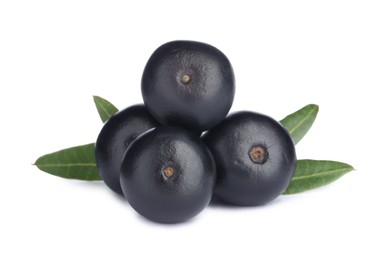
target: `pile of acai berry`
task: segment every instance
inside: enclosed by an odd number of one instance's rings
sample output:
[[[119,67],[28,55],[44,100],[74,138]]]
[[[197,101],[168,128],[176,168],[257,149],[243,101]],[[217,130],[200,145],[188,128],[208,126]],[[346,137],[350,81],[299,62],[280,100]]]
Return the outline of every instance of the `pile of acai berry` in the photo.
[[[295,145],[301,140],[311,127],[316,118],[319,108],[316,104],[310,104],[285,117],[279,122],[268,116],[254,112],[240,111],[227,115],[233,103],[235,91],[235,79],[232,67],[227,57],[218,49],[205,43],[190,41],[173,41],[160,46],[150,57],[143,72],[141,86],[144,104],[134,105],[120,111],[109,101],[94,95],[94,102],[104,125],[100,132],[96,142],[65,149],[39,157],[34,164],[41,170],[62,178],[87,181],[104,181],[109,188],[124,197],[137,212],[149,220],[162,223],[177,223],[186,221],[201,212],[211,201],[239,206],[254,206],[266,204],[282,194],[295,194],[327,185],[353,170],[353,166],[341,162],[325,160],[296,159]]]

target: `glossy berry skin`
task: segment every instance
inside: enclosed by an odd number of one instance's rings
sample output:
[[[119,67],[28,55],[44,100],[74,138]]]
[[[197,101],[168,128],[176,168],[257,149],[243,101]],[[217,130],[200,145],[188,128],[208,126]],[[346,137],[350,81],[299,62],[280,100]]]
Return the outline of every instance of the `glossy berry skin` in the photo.
[[[211,153],[198,136],[181,128],[169,126],[160,126],[143,134],[134,141],[126,152],[122,163],[120,179],[122,189],[125,197],[133,208],[144,217],[156,222],[167,223],[176,223],[185,221],[197,215],[208,205],[212,197],[216,174],[215,164]]]
[[[180,126],[196,132],[201,132],[210,128],[216,125],[223,120],[229,111],[233,102],[235,90],[235,82],[233,69],[228,59],[223,53],[213,46],[204,43],[189,41],[172,41],[161,46],[152,54],[145,67],[142,77],[142,94],[145,104],[152,115],[162,124]]]
[[[280,123],[268,116],[251,112],[238,112],[228,116],[223,122],[216,127],[210,130],[202,137],[204,141],[210,149],[216,161],[217,173],[217,180],[215,190],[215,195],[222,200],[231,204],[242,206],[252,206],[264,204],[274,199],[282,193],[288,185],[293,175],[296,165],[296,156],[294,144],[289,134]]]
[[[100,176],[109,188],[119,194],[123,194],[119,183],[120,167],[124,153],[132,141],[141,134],[150,129],[160,125],[149,113],[145,107],[146,106],[140,104],[132,106],[118,112],[107,121],[103,127],[99,135],[95,144],[95,155]]]

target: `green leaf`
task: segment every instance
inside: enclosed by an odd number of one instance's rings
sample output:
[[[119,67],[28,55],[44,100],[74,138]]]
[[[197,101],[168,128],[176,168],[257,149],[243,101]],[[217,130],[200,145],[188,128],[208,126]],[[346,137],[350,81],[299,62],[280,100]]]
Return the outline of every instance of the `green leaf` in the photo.
[[[314,104],[310,104],[295,112],[289,115],[280,121],[283,126],[287,129],[291,136],[295,144],[296,144],[301,140],[311,127],[316,118],[320,106]]]
[[[298,160],[295,172],[293,177],[289,185],[283,194],[294,194],[317,188],[328,184],[336,180],[341,177],[345,174],[353,170],[353,167],[347,164],[339,162],[333,161],[311,160]]]
[[[106,100],[98,96],[93,96],[94,102],[95,104],[101,119],[104,124],[112,115],[114,115],[117,111],[118,113],[118,110],[113,104]]]
[[[43,156],[37,159],[37,160],[34,164],[41,170],[48,173],[64,178],[84,180],[99,180],[101,179],[97,169],[94,152],[94,144],[92,143],[86,145],[78,146],[62,150],[49,154]]]

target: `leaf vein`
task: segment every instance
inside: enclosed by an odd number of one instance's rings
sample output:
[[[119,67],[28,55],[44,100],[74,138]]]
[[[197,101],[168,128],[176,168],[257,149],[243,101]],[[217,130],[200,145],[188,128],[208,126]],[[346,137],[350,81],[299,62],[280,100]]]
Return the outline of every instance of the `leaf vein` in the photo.
[[[105,113],[107,117],[110,117],[110,114],[106,109],[101,103],[99,103],[100,109]]]
[[[316,109],[317,108],[313,108],[302,120],[298,122],[299,123],[288,132],[292,135],[295,131],[297,129],[307,120],[307,118],[311,116]]]
[[[341,174],[345,173],[345,172],[350,170],[350,168],[342,168],[338,169],[332,170],[320,172],[318,173],[314,173],[310,175],[299,176],[295,177],[292,178],[292,181],[297,180],[306,179],[321,176],[325,175],[338,173],[340,172]]]
[[[72,163],[66,164],[68,163],[63,163],[55,164],[57,163],[47,164],[39,164],[38,162],[37,166],[42,167],[75,167],[79,166],[88,167],[96,167],[96,163]]]

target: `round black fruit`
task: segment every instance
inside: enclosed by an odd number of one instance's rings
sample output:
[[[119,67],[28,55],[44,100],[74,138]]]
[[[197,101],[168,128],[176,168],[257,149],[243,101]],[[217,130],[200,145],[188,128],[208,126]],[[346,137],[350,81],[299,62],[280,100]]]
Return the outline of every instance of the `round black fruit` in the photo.
[[[214,160],[208,148],[202,143],[201,139],[192,133],[180,128],[171,126],[160,126],[143,134],[134,141],[126,152],[121,167],[120,183],[125,197],[133,208],[141,215],[153,221],[164,223],[176,223],[185,221],[197,215],[208,205],[212,196],[216,172]]]
[[[281,124],[268,116],[251,112],[238,112],[228,116],[220,125],[208,131],[202,138],[210,149],[215,159],[217,170],[217,180],[215,190],[215,195],[222,200],[235,205],[246,206],[252,206],[264,204],[272,200],[281,194],[287,187],[293,175],[296,165],[296,156],[294,144],[289,134]]]
[[[95,144],[95,155],[100,176],[109,188],[119,194],[123,194],[119,183],[120,165],[125,152],[131,142],[144,132],[159,125],[159,124],[148,112],[144,105],[134,105],[116,113],[106,122],[101,131]]]
[[[162,124],[181,126],[196,132],[201,132],[210,128],[216,125],[223,120],[229,111],[233,103],[235,88],[235,81],[232,67],[228,59],[223,53],[213,46],[203,43],[191,41],[173,41],[160,46],[152,55],[147,63],[142,76],[142,93],[145,105],[153,116]]]

